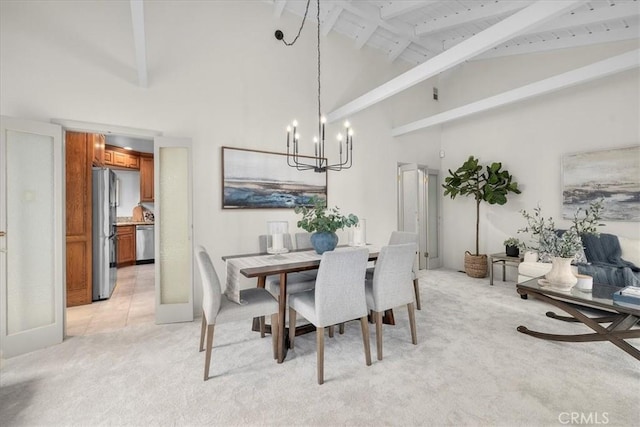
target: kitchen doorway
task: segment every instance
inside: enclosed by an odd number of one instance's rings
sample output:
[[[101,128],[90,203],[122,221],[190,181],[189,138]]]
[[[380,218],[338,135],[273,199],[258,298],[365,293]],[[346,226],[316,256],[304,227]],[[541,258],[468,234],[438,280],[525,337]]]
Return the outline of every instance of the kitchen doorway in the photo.
[[[131,236],[123,236],[121,251],[132,252],[123,263],[118,253],[110,262],[114,267],[117,261],[118,267],[115,271],[115,286],[107,299],[103,292],[93,295],[92,303],[72,306],[66,301],[66,336],[90,335],[117,330],[131,325],[155,323],[155,265],[149,261],[147,246],[145,262],[138,263],[135,240],[136,219],[147,226],[154,223],[153,177],[154,167],[153,157],[154,145],[154,137],[161,133],[132,129],[105,127],[106,126],[64,121],[60,123],[66,132],[101,135],[102,147],[105,155],[99,165],[114,172],[116,182],[113,220],[114,226],[103,234],[118,234],[119,229],[132,231]],[[140,167],[142,156],[152,161],[144,166],[151,166],[151,197],[147,194],[142,198],[141,172]],[[91,218],[95,229],[97,215],[95,206],[92,206]],[[141,221],[133,216],[136,209],[150,215],[144,215]],[[94,271],[98,268],[94,260],[88,260],[89,268]],[[91,252],[94,259],[96,252],[95,247]],[[93,240],[99,240],[94,234]],[[114,250],[118,251],[117,243]]]
[[[111,331],[135,324],[154,323],[155,300],[154,296],[155,274],[152,238],[150,247],[145,247],[145,259],[139,263],[136,236],[136,229],[142,224],[153,232],[154,215],[153,180],[153,158],[154,142],[152,136],[143,137],[89,130],[66,127],[64,131],[82,135],[95,135],[94,141],[102,141],[102,155],[93,158],[94,173],[107,169],[112,170],[114,197],[109,197],[108,210],[113,212],[107,218],[101,213],[103,202],[96,205],[97,197],[95,181],[93,187],[93,207],[91,211],[93,235],[92,265],[93,275],[93,298],[90,304],[75,305],[66,307],[66,336],[90,335]],[[102,234],[117,242],[114,246],[113,254],[104,262],[97,262],[102,256],[100,241]],[[112,284],[108,287],[101,285],[101,275],[99,271],[106,265],[111,266]],[[146,180],[151,180],[151,195],[143,193],[142,176],[144,172]],[[151,161],[151,168],[142,159]],[[140,213],[140,217],[136,219],[136,213]]]

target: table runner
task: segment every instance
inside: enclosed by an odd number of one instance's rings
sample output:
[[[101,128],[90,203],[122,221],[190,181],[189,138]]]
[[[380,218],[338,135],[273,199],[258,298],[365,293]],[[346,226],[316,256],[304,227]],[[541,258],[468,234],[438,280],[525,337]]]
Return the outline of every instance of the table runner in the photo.
[[[239,270],[246,268],[260,267],[272,265],[287,264],[287,263],[320,260],[322,256],[318,254],[313,250],[307,251],[293,252],[277,255],[270,255],[272,254],[232,258],[226,260],[226,285],[225,294],[229,300],[239,304],[243,304],[240,298],[240,279],[242,275]],[[367,246],[370,252],[378,250],[379,252],[379,247]],[[349,248],[339,248],[336,250],[347,249]]]
[[[242,275],[240,272],[241,269],[283,264],[295,262],[313,261],[321,259],[321,255],[312,250],[300,252],[293,252],[277,255],[266,254],[266,255],[252,256],[228,259],[226,262],[226,287],[225,294],[228,299],[239,304],[243,304],[240,298],[240,279]]]

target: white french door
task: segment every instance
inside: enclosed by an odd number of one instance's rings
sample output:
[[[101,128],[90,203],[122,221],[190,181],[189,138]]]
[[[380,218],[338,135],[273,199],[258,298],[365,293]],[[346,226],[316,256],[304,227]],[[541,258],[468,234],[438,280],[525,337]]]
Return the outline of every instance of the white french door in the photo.
[[[193,250],[192,227],[192,179],[191,140],[184,138],[156,137],[154,141],[154,155],[155,231],[155,254],[156,324],[192,321],[194,317],[193,296],[193,263],[192,258]]]
[[[65,278],[65,262],[64,155],[61,126],[52,124],[12,118],[2,116],[0,122],[0,357],[7,358],[62,342],[64,336]]]
[[[438,172],[416,164],[403,164],[398,166],[398,230],[418,233],[418,263],[419,269],[431,269],[440,267],[439,246],[439,197]]]

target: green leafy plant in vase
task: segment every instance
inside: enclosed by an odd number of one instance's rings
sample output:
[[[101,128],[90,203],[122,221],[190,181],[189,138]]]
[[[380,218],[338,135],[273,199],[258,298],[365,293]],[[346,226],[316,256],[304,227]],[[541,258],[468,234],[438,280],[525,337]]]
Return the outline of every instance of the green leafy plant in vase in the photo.
[[[465,251],[465,272],[471,277],[481,278],[486,277],[488,269],[486,254],[479,254],[479,234],[480,206],[482,202],[501,205],[506,204],[508,193],[521,194],[517,182],[514,181],[512,175],[506,170],[502,170],[501,162],[494,162],[483,167],[474,156],[470,156],[455,172],[449,170],[450,176],[446,177],[443,186],[445,190],[444,195],[455,199],[458,195],[474,197],[475,203],[476,223],[475,246],[475,254]]]
[[[519,239],[512,237],[507,238],[503,243],[505,247],[506,256],[517,257],[519,256],[519,249],[522,244]]]
[[[310,199],[311,206],[306,206],[298,205],[294,209],[295,214],[302,214],[302,218],[297,222],[297,226],[305,231],[313,233],[311,236],[311,241],[312,245],[318,254],[335,249],[339,239],[335,231],[358,224],[358,218],[355,214],[342,215],[338,207],[327,208],[325,200],[315,196]]]

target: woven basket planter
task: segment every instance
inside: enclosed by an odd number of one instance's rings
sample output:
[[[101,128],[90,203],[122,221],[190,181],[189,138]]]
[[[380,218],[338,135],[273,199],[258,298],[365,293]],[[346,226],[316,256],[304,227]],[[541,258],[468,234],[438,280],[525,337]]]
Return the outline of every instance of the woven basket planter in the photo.
[[[478,256],[471,254],[468,250],[465,253],[464,265],[466,274],[470,277],[477,278],[483,278],[487,276],[488,268],[487,261],[487,257],[485,254],[477,255]]]

